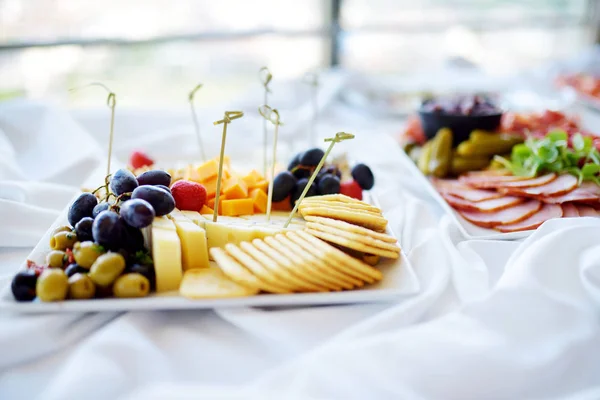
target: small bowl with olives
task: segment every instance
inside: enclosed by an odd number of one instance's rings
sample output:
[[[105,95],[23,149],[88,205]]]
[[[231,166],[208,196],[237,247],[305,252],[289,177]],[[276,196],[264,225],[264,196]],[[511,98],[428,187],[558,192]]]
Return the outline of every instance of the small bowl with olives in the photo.
[[[453,147],[469,138],[470,133],[474,130],[481,130],[493,132],[499,127],[503,113],[499,106],[489,97],[474,95],[476,96],[461,96],[441,97],[431,98],[424,101],[419,110],[419,115],[424,133],[428,140],[433,138],[441,128],[449,128],[453,134]]]

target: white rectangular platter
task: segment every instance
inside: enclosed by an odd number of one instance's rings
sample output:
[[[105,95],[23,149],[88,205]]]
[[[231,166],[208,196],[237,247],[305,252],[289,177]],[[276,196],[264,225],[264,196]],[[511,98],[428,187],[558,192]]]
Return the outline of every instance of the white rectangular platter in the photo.
[[[495,230],[476,226],[465,219],[455,210],[450,206],[431,183],[425,175],[421,172],[413,161],[405,152],[401,150],[401,161],[404,166],[435,200],[448,215],[452,217],[459,229],[466,239],[506,240],[514,240],[528,237],[535,230],[530,230],[518,232],[503,233]]]
[[[0,310],[22,313],[90,312],[107,312],[190,309],[205,309],[235,307],[283,307],[385,302],[395,302],[418,293],[420,289],[417,277],[403,251],[399,260],[384,260],[378,266],[384,277],[380,282],[357,290],[322,293],[264,294],[247,297],[220,299],[205,299],[193,300],[182,297],[176,292],[151,295],[145,298],[131,299],[120,299],[114,298],[83,300],[70,300],[52,303],[45,303],[36,299],[34,302],[15,302],[9,287],[4,288],[0,293]],[[66,223],[66,211],[59,217],[29,255],[28,259],[42,263],[45,255],[49,250],[49,241],[51,233],[55,228]],[[374,196],[368,196],[364,199],[378,206],[378,203]],[[20,269],[26,268],[24,262]]]

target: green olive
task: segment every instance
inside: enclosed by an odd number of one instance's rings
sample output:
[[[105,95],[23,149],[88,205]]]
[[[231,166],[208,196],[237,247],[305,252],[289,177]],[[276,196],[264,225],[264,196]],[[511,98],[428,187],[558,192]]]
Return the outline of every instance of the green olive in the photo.
[[[121,276],[116,280],[113,286],[113,293],[115,297],[124,298],[130,298],[145,297],[149,294],[150,288],[150,283],[148,279],[139,273],[129,273]]]
[[[76,273],[68,279],[69,287],[69,297],[73,299],[89,299],[94,297],[95,293],[95,285],[93,281],[85,274],[80,273]]]
[[[126,264],[125,259],[120,253],[110,252],[99,256],[90,268],[89,276],[97,286],[108,286],[112,284],[125,268]]]
[[[40,300],[45,302],[60,301],[64,300],[66,298],[69,285],[67,276],[62,269],[52,268],[44,271],[39,277],[36,286],[36,292],[37,296]]]
[[[62,231],[57,233],[51,237],[50,241],[50,245],[53,250],[64,250],[72,247],[77,241],[77,237],[75,233],[71,232]]]
[[[53,236],[58,233],[61,232],[71,232],[74,230],[69,226],[60,226],[53,230],[52,235]]]
[[[79,242],[74,245],[73,249],[73,253],[76,263],[82,267],[88,269],[91,267],[98,257],[105,253],[105,252],[101,246],[91,241],[84,242]]]
[[[65,265],[67,257],[65,252],[60,250],[53,250],[48,253],[46,257],[46,263],[49,267],[54,268],[63,268]]]

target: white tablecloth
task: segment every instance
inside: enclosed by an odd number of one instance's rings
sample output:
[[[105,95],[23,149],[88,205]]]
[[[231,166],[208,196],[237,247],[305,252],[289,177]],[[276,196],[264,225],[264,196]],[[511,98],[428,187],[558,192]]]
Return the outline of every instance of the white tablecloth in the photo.
[[[372,167],[377,177],[376,191],[392,227],[416,271],[422,289],[416,296],[393,303],[288,309],[226,309],[210,311],[175,311],[25,316],[3,313],[0,318],[0,398],[81,399],[111,398],[158,399],[338,398],[343,399],[494,399],[543,398],[600,399],[600,220],[587,218],[549,221],[527,240],[519,242],[463,240],[453,223],[398,163],[399,149],[391,137],[400,127],[400,121],[373,118],[334,104],[323,113],[318,135],[325,136],[341,130],[357,133],[357,139],[338,146]],[[4,285],[87,175],[102,162],[105,148],[105,109],[89,114],[75,113],[76,123],[67,112],[45,105],[0,103],[0,249],[0,270]],[[177,129],[167,129],[160,113],[128,112],[122,109],[117,119],[115,153],[123,158],[132,148],[145,148],[160,160],[171,160],[180,153],[193,158],[195,142],[186,111],[169,115]],[[235,121],[228,136],[227,151],[235,160],[257,160],[261,131],[257,119]],[[207,110],[203,131],[212,153],[216,150],[218,133],[210,124],[218,112]],[[119,131],[119,124],[143,116],[145,129],[137,132]],[[289,157],[291,149],[283,143],[280,157]],[[295,140],[296,151],[304,146]]]

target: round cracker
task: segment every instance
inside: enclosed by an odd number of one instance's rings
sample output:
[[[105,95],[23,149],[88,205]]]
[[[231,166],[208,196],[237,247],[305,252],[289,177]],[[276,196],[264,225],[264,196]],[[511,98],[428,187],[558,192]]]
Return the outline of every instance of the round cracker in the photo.
[[[273,237],[293,252],[298,257],[303,260],[311,271],[316,274],[322,274],[319,276],[326,276],[332,279],[341,286],[346,289],[351,289],[355,287],[360,287],[364,286],[364,282],[351,276],[337,270],[329,265],[322,259],[316,256],[311,252],[307,252],[301,247],[292,241],[287,236],[280,234]]]
[[[395,237],[390,235],[386,233],[377,232],[370,229],[355,225],[351,224],[347,222],[330,218],[315,216],[305,216],[305,220],[309,222],[315,222],[354,233],[371,237],[374,239],[380,240],[384,242],[397,244],[397,240]]]
[[[396,260],[399,256],[398,252],[387,250],[366,245],[357,241],[338,235],[325,232],[316,229],[308,228],[304,231],[327,242],[336,244],[343,247],[365,253],[378,255]]]
[[[218,268],[210,268],[192,269],[185,271],[180,287],[179,291],[182,296],[187,298],[194,299],[227,298],[251,296],[257,294],[259,290],[254,288],[239,284],[229,278]]]
[[[375,215],[360,211],[341,209],[330,209],[322,207],[307,207],[301,210],[302,216],[318,216],[331,218],[348,222],[368,228],[378,231],[384,231],[387,226],[387,221],[384,217]]]
[[[287,282],[295,287],[297,291],[310,292],[326,292],[329,290],[322,287],[303,280],[290,272],[280,265],[273,259],[261,251],[254,245],[248,242],[242,242],[239,246],[247,253],[276,275],[283,281]]]

